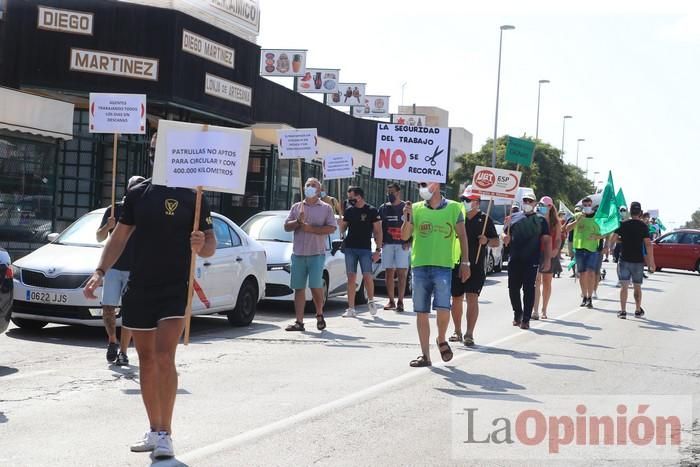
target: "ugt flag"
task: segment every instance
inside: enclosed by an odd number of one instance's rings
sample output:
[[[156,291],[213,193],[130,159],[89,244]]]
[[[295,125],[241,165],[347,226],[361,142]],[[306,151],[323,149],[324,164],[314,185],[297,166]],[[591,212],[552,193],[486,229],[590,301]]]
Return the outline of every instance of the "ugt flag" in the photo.
[[[614,232],[620,225],[618,209],[619,209],[614,188],[612,173],[610,172],[603,194],[601,201],[595,216],[595,220],[600,228],[600,234],[604,236]]]

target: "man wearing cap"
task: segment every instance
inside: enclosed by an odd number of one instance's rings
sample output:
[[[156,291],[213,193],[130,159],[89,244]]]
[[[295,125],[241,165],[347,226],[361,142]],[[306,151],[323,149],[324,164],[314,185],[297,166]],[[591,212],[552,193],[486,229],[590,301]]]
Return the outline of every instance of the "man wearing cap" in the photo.
[[[522,329],[528,329],[533,309],[535,297],[535,284],[538,271],[546,273],[551,270],[551,239],[548,225],[543,217],[536,215],[535,208],[536,201],[533,194],[524,194],[522,201],[522,211],[512,215],[511,223],[506,227],[506,233],[503,244],[510,245],[510,258],[508,266],[508,285],[511,304],[514,312],[513,326],[518,326]],[[540,268],[541,251],[543,268]],[[522,302],[520,292],[521,288],[523,292]]]
[[[455,265],[453,269],[451,286],[452,304],[451,313],[455,330],[449,341],[454,342],[463,341],[466,346],[474,346],[474,340],[473,335],[479,312],[478,298],[485,282],[486,277],[484,263],[488,253],[487,245],[496,248],[500,242],[492,219],[480,210],[480,195],[473,193],[469,185],[460,198],[466,213],[465,220],[471,275],[465,283],[460,279],[460,268],[461,248],[457,237],[455,237]],[[466,335],[462,335],[461,323],[463,312],[463,302],[465,294],[467,302],[467,318]]]
[[[582,213],[576,215],[575,220],[566,227],[569,232],[573,230],[574,234],[575,263],[580,276],[579,280],[581,289],[582,299],[581,307],[593,308],[592,298],[595,287],[595,277],[598,265],[600,255],[599,246],[599,241],[604,238],[600,233],[600,229],[594,218],[595,214],[591,197],[587,197],[582,200]]]
[[[641,286],[644,278],[645,252],[650,272],[656,271],[652,245],[648,228],[640,218],[642,214],[641,204],[633,201],[630,206],[630,219],[623,221],[610,240],[614,244],[621,243],[622,247],[617,268],[618,277],[621,283],[620,298],[621,309],[618,313],[619,318],[626,319],[626,309],[629,281],[633,283],[635,306],[635,317],[642,317],[645,313],[641,306],[642,298]]]

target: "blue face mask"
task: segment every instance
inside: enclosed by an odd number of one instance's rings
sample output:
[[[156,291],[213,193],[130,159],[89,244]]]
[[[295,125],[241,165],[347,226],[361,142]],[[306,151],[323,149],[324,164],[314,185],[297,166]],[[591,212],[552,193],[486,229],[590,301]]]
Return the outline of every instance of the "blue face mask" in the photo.
[[[548,210],[547,206],[540,206],[542,207],[538,207],[537,210],[540,215],[545,216],[547,215]]]
[[[306,186],[308,187],[305,187],[304,193],[307,198],[311,198],[317,195],[317,190],[315,187],[311,186]]]
[[[325,198],[327,194],[325,191],[321,191],[320,193],[320,197],[323,198]]]

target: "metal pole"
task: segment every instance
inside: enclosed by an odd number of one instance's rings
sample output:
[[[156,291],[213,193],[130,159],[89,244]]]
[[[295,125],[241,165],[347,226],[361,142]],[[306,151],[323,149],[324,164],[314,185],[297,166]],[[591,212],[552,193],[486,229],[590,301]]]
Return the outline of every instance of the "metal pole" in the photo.
[[[500,30],[499,46],[498,65],[497,84],[496,103],[495,112],[494,135],[493,139],[492,162],[492,167],[496,168],[496,148],[497,138],[498,116],[499,101],[500,83],[501,59],[502,47],[502,43],[503,29]]]
[[[565,135],[565,131],[566,117],[564,117],[563,120],[562,138],[561,149],[561,156],[562,162],[564,159],[564,153]]]
[[[402,91],[401,98],[401,106],[405,105],[404,104],[404,95],[405,87],[407,83],[408,82],[404,82],[401,86]]]
[[[580,142],[585,141],[582,139],[578,139],[577,142],[576,163],[577,168],[579,165],[579,158]]]
[[[537,110],[536,131],[535,139],[537,140],[538,138],[539,127],[540,107],[541,87],[542,82],[540,81],[538,84],[538,89]]]

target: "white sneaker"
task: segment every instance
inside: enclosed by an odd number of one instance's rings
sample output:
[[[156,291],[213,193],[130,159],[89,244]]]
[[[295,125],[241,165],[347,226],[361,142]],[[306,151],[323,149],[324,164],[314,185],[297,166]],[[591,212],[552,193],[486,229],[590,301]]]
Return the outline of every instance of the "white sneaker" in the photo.
[[[374,300],[370,300],[368,303],[368,307],[370,315],[372,316],[376,316],[378,311]]]
[[[342,316],[342,317],[347,318],[352,318],[356,317],[356,313],[354,308],[347,308],[345,312]]]
[[[149,430],[144,433],[143,439],[138,442],[131,445],[129,449],[133,452],[147,452],[152,451],[155,449],[158,438],[158,432],[154,432]]]
[[[174,457],[174,454],[171,436],[167,433],[163,432],[159,432],[155,448],[153,451],[154,458],[159,459],[170,458]]]

